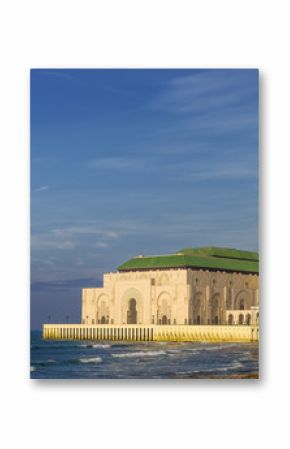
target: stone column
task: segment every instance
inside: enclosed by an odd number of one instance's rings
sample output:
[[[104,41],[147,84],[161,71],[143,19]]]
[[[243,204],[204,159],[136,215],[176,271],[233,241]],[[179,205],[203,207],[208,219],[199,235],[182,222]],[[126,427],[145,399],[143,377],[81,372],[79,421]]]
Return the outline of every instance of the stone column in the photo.
[[[259,289],[257,288],[255,292],[255,306],[258,307],[259,307]]]
[[[209,314],[209,307],[210,291],[210,286],[208,285],[206,286],[205,295],[205,324],[208,324]]]
[[[225,285],[223,288],[223,299],[222,312],[221,323],[219,324],[226,324],[226,318],[227,300],[227,288]]]

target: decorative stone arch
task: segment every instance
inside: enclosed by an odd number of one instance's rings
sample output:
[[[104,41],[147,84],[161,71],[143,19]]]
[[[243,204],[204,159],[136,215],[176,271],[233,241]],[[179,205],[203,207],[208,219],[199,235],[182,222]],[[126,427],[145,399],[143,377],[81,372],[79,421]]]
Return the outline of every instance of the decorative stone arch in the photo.
[[[121,299],[121,324],[143,324],[144,322],[143,297],[141,293],[138,289],[134,288],[130,288],[126,290]],[[136,323],[132,322],[136,320]],[[130,321],[130,323],[127,322]]]
[[[235,310],[250,310],[251,300],[249,293],[245,290],[240,290],[235,297],[234,306]]]
[[[96,323],[101,324],[109,324],[110,322],[110,300],[107,294],[102,293],[97,299],[96,319]]]
[[[172,319],[172,301],[173,303],[172,297],[169,292],[164,291],[162,292],[161,292],[157,298],[157,324],[172,324],[173,320]]]

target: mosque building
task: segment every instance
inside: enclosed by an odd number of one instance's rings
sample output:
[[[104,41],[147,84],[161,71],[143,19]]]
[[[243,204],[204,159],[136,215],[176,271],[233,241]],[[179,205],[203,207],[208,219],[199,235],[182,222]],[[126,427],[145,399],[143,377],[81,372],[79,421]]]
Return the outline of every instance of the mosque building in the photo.
[[[186,248],[172,254],[146,256],[140,255],[132,258],[118,267],[117,272],[105,273],[103,277],[103,288],[83,288],[82,293],[82,311],[81,322],[85,325],[111,325],[115,326],[136,325],[258,325],[259,319],[259,253],[229,248],[213,247],[204,247],[200,248]]]

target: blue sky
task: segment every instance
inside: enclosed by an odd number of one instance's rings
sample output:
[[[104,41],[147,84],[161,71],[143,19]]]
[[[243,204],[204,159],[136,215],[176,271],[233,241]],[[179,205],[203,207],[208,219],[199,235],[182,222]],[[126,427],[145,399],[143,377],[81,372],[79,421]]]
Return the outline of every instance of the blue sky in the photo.
[[[31,307],[31,326],[36,328],[50,316],[51,322],[64,322],[68,314],[70,322],[79,322],[81,287],[100,285],[103,272],[116,270],[116,266],[135,255],[170,253],[187,246],[225,246],[258,251],[258,70],[237,70],[84,70],[36,69],[31,71],[31,280],[32,284]]]

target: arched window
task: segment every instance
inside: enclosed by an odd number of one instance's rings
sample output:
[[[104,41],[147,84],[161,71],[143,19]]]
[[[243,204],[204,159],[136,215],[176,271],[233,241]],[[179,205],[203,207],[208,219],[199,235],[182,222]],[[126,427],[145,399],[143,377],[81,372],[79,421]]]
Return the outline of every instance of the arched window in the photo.
[[[197,324],[200,325],[201,320],[200,315],[197,315]]]
[[[244,322],[244,316],[245,315],[241,314],[239,316],[239,325],[242,325]]]
[[[246,324],[249,325],[251,324],[251,315],[249,314],[247,314],[246,319]]]
[[[233,325],[233,316],[231,313],[228,318],[228,323],[229,325]]]
[[[239,310],[244,310],[245,308],[244,304],[244,300],[243,297],[240,301],[239,306]]]

